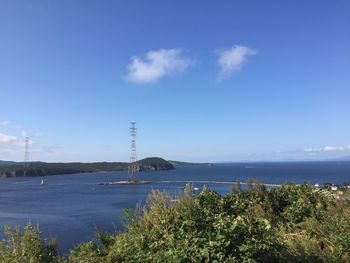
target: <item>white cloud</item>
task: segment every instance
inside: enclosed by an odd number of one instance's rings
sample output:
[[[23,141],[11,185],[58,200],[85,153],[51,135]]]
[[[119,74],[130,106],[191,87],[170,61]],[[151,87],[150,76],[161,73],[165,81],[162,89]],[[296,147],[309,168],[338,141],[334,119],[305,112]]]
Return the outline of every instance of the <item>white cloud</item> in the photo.
[[[306,152],[317,152],[321,151],[321,148],[304,148],[303,151]]]
[[[57,152],[60,148],[60,146],[54,145],[50,145],[42,144],[37,142],[42,135],[41,133],[30,133],[26,131],[23,127],[13,125],[9,122],[0,122],[0,128],[7,128],[4,126],[8,126],[16,131],[16,133],[10,135],[9,133],[2,131],[0,133],[0,159],[10,160],[21,160],[23,157],[25,146],[25,137],[35,138],[34,140],[30,139],[28,142],[29,146],[29,151],[30,159],[40,159],[39,155],[40,156],[46,157],[48,153],[52,154]]]
[[[0,143],[17,143],[18,141],[17,137],[16,136],[8,135],[1,133],[0,134]]]
[[[247,46],[234,45],[232,48],[219,52],[219,56],[218,61],[220,67],[220,71],[218,76],[219,80],[222,80],[229,77],[230,76],[235,72],[240,70],[245,62],[247,61],[249,55],[250,56],[254,55],[258,52],[256,50],[246,47]]]
[[[350,145],[346,145],[348,146],[327,146],[315,148],[304,148],[303,152],[335,152],[350,151]]]
[[[154,51],[150,51],[146,53],[145,58],[141,58],[136,56],[131,57],[131,62],[127,65],[128,72],[126,76],[127,80],[138,83],[152,83],[156,82],[161,78],[168,75],[185,71],[189,66],[193,64],[193,61],[183,56],[183,53],[181,49],[162,49]]]

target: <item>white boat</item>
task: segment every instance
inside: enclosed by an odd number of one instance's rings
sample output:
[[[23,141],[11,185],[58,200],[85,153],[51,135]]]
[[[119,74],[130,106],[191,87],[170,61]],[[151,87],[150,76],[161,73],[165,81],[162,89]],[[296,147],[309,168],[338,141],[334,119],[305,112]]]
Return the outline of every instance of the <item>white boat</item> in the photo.
[[[44,185],[44,180],[42,178],[41,183],[41,185]]]

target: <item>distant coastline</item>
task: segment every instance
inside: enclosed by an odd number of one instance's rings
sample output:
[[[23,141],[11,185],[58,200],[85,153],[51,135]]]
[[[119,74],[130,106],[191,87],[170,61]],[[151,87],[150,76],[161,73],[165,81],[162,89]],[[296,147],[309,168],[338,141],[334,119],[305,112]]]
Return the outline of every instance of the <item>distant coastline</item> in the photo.
[[[169,164],[170,163],[175,167],[179,167],[196,166],[211,166],[214,164],[210,163],[198,163],[188,162],[184,162],[172,160],[168,160]]]
[[[27,177],[67,174],[87,173],[96,172],[128,171],[129,163],[125,162],[106,162],[84,163],[77,162],[71,163],[54,163],[36,162],[32,162],[28,163],[28,167],[25,169],[23,163],[0,161],[0,178],[7,178],[29,176]],[[150,157],[138,161],[137,166],[139,171],[172,170],[176,168],[169,162],[161,158],[157,157]]]

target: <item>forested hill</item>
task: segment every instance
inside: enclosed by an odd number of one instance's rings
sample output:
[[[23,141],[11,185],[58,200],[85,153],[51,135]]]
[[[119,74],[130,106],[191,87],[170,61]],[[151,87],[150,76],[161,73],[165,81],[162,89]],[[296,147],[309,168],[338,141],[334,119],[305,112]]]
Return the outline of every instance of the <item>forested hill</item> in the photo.
[[[172,170],[176,168],[170,163],[170,162],[158,157],[150,157],[141,160],[137,162],[139,167],[139,170],[143,171],[152,170]]]
[[[2,166],[16,164],[16,162],[10,161],[6,161],[0,160],[0,166]]]
[[[26,176],[45,176],[49,175],[70,174],[80,173],[99,172],[121,171],[125,171],[128,169],[129,163],[123,162],[107,162],[85,163],[81,163],[77,162],[73,163],[53,163],[35,162],[31,162],[26,169]],[[153,157],[140,160],[137,162],[139,171],[158,170],[170,170],[175,169],[173,165],[167,161],[161,158],[157,157]],[[1,165],[0,168],[0,177],[4,178],[11,177],[19,177],[24,176],[24,168],[23,163],[11,163],[13,164]]]

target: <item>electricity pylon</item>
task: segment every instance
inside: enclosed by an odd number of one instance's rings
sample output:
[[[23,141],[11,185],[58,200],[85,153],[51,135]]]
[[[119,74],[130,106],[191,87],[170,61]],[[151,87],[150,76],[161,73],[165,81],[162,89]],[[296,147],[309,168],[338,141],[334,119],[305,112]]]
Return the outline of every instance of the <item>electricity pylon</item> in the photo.
[[[137,122],[130,122],[131,127],[128,129],[130,129],[131,141],[131,152],[130,161],[128,169],[128,181],[131,182],[136,182],[137,180],[136,174],[138,171],[137,161],[136,146],[136,134],[137,128],[135,127],[136,123]]]

